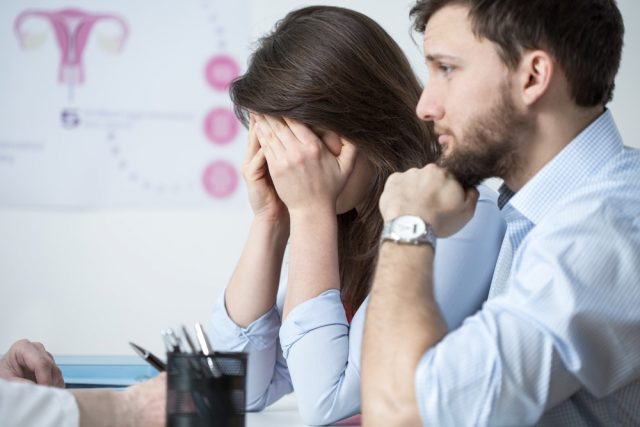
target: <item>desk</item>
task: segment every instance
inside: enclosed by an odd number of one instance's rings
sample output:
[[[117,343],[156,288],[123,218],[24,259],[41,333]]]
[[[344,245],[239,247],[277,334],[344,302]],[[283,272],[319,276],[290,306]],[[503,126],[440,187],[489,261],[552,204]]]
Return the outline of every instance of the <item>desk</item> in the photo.
[[[302,427],[307,426],[302,420],[298,412],[295,397],[293,394],[284,397],[263,411],[258,413],[246,413],[246,427]],[[361,426],[360,416],[358,415],[341,421],[333,425],[336,426]]]
[[[92,387],[123,387],[144,381],[156,375],[157,371],[137,356],[56,356],[55,360],[59,364],[66,382],[75,388]],[[284,397],[263,411],[246,414],[246,427],[302,427],[306,426],[299,415],[295,395],[291,394]],[[361,426],[360,416],[358,415],[333,424],[337,426]]]

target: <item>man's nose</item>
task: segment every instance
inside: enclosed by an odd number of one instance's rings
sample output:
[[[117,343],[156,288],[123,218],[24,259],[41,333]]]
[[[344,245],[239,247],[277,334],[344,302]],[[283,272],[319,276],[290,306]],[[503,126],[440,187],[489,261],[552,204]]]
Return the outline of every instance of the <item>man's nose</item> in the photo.
[[[441,102],[439,102],[435,92],[432,87],[431,88],[428,83],[424,88],[416,107],[416,114],[421,120],[428,121],[439,121],[444,115],[444,109]]]

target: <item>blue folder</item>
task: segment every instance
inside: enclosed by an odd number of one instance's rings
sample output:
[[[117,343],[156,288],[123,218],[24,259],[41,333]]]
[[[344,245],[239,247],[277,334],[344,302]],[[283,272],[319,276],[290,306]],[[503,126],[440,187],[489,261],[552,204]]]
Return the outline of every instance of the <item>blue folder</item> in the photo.
[[[56,356],[55,361],[60,366],[67,388],[120,388],[139,383],[158,375],[158,371],[143,360],[137,356]]]

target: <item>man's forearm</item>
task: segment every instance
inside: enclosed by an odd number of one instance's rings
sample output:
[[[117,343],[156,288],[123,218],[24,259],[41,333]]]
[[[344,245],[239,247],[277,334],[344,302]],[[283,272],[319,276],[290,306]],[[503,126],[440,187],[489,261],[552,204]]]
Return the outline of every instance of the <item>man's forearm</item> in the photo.
[[[382,245],[376,270],[367,315],[364,339],[362,393],[363,422],[368,426],[419,425],[420,421],[415,392],[415,371],[424,352],[439,342],[446,333],[446,326],[433,297],[433,250],[429,245],[415,246],[403,245],[387,242]]]

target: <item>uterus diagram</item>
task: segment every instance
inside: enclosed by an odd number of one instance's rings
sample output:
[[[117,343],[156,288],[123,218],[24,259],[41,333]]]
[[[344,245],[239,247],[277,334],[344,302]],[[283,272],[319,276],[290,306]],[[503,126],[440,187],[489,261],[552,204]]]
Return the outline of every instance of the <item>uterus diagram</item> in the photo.
[[[58,83],[67,86],[69,90],[69,98],[73,99],[74,87],[83,85],[85,81],[85,74],[83,56],[91,32],[98,23],[107,21],[113,23],[117,29],[116,34],[109,37],[99,36],[98,41],[103,50],[116,54],[121,52],[129,35],[129,26],[123,18],[115,14],[109,13],[94,13],[72,8],[57,10],[39,10],[33,9],[25,10],[16,17],[14,24],[14,31],[23,50],[36,50],[43,45],[47,37],[47,32],[40,32],[29,31],[27,21],[39,19],[47,21],[53,30],[60,54],[60,60],[58,68]]]

